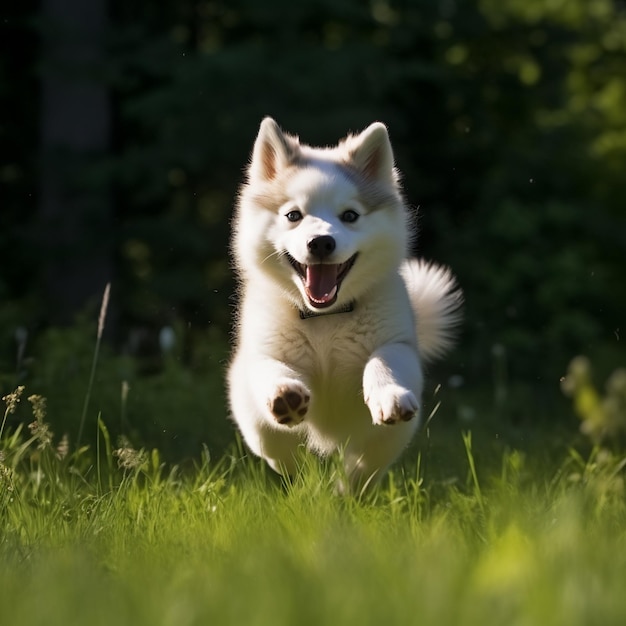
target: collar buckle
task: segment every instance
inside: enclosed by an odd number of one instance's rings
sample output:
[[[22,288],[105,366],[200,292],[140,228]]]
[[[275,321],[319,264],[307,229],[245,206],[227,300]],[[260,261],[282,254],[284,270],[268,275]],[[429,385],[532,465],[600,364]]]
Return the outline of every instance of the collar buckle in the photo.
[[[350,302],[343,306],[339,308],[326,312],[321,311],[319,312],[314,312],[312,311],[299,309],[299,315],[302,320],[305,320],[311,318],[320,317],[343,313],[351,313],[354,309],[354,301],[350,301]]]

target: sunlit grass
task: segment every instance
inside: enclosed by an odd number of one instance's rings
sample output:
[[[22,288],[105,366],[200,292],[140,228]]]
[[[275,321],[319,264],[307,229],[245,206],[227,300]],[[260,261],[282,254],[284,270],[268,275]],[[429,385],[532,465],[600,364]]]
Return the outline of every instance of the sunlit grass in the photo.
[[[626,510],[619,458],[597,449],[588,457],[563,448],[562,458],[549,461],[515,450],[504,450],[484,464],[485,450],[479,436],[455,433],[466,474],[457,481],[442,480],[429,470],[433,460],[424,451],[410,455],[374,492],[360,498],[336,495],[340,464],[304,456],[300,473],[286,485],[237,446],[217,462],[204,455],[191,470],[164,467],[157,452],[134,450],[127,441],[115,448],[101,422],[98,458],[85,448],[65,457],[50,440],[39,440],[32,428],[3,431],[0,486],[0,624],[159,624],[176,626],[215,624],[542,624],[622,624],[626,618]]]

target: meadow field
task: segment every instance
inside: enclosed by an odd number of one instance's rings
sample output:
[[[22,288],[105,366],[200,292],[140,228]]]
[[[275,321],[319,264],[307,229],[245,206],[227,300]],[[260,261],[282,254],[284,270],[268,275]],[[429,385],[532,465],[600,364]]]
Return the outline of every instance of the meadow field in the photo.
[[[448,626],[626,626],[626,376],[624,354],[626,227],[626,0],[397,1],[393,0],[160,0],[113,1],[27,0],[2,6],[0,53],[0,327],[0,626]],[[268,115],[310,145],[328,145],[379,120],[388,127],[407,204],[419,231],[409,253],[451,267],[465,296],[463,329],[450,356],[426,371],[424,426],[415,441],[375,490],[340,496],[341,458],[318,460],[303,453],[297,476],[285,483],[246,451],[229,420],[223,375],[232,352],[233,317],[238,299],[230,255],[233,208],[259,124]],[[96,347],[94,328],[101,296]]]
[[[626,509],[623,479],[624,460],[613,437],[607,445],[589,442],[578,451],[555,433],[537,432],[516,449],[481,432],[431,423],[405,457],[372,493],[343,496],[335,494],[342,467],[336,458],[321,462],[303,454],[300,473],[289,484],[280,480],[236,443],[221,459],[211,459],[207,451],[193,466],[177,467],[162,462],[158,451],[136,450],[127,442],[113,443],[102,420],[96,446],[70,451],[65,440],[52,440],[45,400],[21,388],[6,396],[0,447],[0,624],[12,626],[86,624],[189,626],[212,624],[287,625],[325,624],[606,625],[626,623]],[[594,409],[607,426],[606,400],[579,389],[573,406]],[[19,402],[32,405],[32,423],[9,429],[4,423]]]

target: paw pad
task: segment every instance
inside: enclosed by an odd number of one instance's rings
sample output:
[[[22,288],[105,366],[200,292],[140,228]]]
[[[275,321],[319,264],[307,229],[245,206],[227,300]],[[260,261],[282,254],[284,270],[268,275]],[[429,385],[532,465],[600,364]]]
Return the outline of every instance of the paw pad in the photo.
[[[298,384],[296,385],[284,385],[279,387],[275,396],[270,400],[269,405],[270,410],[273,416],[278,423],[284,425],[294,425],[302,422],[308,410],[310,395],[302,385]]]

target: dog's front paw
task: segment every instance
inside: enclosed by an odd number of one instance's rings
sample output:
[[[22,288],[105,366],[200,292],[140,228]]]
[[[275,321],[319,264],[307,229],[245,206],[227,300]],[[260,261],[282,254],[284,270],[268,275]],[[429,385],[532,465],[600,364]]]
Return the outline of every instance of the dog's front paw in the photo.
[[[305,385],[296,380],[285,380],[277,385],[275,392],[269,400],[268,405],[270,411],[273,417],[280,425],[293,426],[302,422],[308,410],[310,397],[310,392]]]
[[[414,418],[419,408],[419,405],[415,396],[411,391],[397,385],[390,384],[379,388],[366,399],[366,403],[371,413],[374,424],[384,424],[388,425],[395,424],[401,421],[406,422]]]

